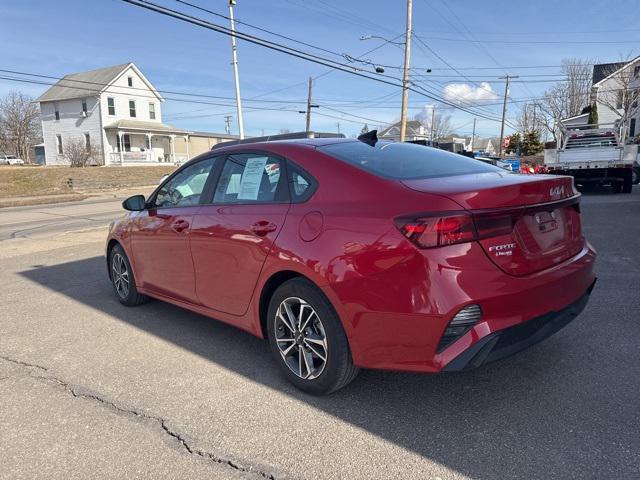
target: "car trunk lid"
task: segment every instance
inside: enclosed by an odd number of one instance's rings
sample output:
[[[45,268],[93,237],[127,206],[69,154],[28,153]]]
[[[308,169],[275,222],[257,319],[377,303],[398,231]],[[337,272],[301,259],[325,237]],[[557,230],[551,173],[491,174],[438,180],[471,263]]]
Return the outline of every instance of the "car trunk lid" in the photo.
[[[575,190],[572,177],[542,175],[530,176],[496,173],[480,174],[428,179],[404,180],[403,184],[414,190],[443,195],[455,201],[472,214],[478,234],[478,240],[490,260],[507,273],[518,276],[534,273],[554,266],[577,254],[583,248],[585,241],[581,228],[579,206],[580,194]]]

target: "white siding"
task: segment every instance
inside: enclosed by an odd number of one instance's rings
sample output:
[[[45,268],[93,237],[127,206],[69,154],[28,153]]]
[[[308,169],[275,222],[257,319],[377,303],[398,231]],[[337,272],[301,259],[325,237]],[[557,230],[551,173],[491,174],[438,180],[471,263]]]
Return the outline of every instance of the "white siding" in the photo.
[[[149,121],[162,123],[161,102],[155,94],[133,68],[129,67],[107,88],[103,92],[101,96],[102,112],[102,123],[103,127],[122,119],[131,120]],[[117,143],[114,134],[107,135],[103,131],[103,139],[105,146],[105,154],[108,164],[111,152],[116,152]],[[107,102],[109,97],[114,98],[115,106],[115,115],[109,115]],[[136,104],[136,118],[130,117],[129,100],[134,100]],[[151,119],[149,113],[149,103],[155,103],[156,119]],[[128,87],[128,77],[133,77],[133,87]],[[136,146],[144,146],[138,144],[139,138],[135,138]],[[133,140],[136,136],[132,136],[132,147],[135,145]]]
[[[84,139],[84,134],[89,132],[92,145],[102,149],[102,135],[100,121],[100,104],[97,97],[87,97],[87,117],[82,117],[82,98],[52,102],[40,103],[43,135],[45,147],[45,159],[46,165],[63,165],[68,163],[63,156],[58,154],[56,140],[56,135],[62,135],[63,148],[72,140]],[[57,104],[60,120],[55,120],[55,108]]]
[[[73,139],[84,139],[85,133],[89,133],[92,145],[98,147],[104,155],[104,164],[109,164],[111,153],[116,151],[115,134],[111,133],[108,138],[103,128],[119,120],[129,119],[162,123],[161,101],[144,79],[131,65],[119,75],[99,96],[41,103],[42,125],[47,165],[63,165],[69,163],[57,152],[56,135],[62,135],[63,146]],[[144,146],[145,137],[132,134],[132,149],[139,149]],[[108,97],[113,97],[115,104],[115,115],[108,115]],[[129,104],[130,99],[136,102],[136,118],[130,116]],[[88,110],[86,118],[81,115],[83,100],[86,100]],[[150,102],[155,105],[155,119],[149,118]],[[61,119],[55,120],[55,108],[57,104]],[[133,78],[133,87],[128,87],[128,76]]]

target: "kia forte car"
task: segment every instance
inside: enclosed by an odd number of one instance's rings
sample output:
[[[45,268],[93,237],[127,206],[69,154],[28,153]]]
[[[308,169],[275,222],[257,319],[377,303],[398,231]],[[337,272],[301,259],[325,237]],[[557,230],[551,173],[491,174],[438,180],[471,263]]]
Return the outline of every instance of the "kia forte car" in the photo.
[[[237,143],[210,151],[188,162],[163,181],[148,199],[137,195],[123,202],[129,213],[111,225],[106,248],[109,275],[119,302],[132,307],[153,297],[230,324],[268,340],[275,360],[286,377],[301,390],[322,395],[346,386],[362,368],[431,373],[466,370],[506,357],[546,338],[565,326],[583,310],[595,282],[594,267],[596,255],[581,231],[580,197],[570,176],[518,175],[470,158],[419,145],[378,141],[373,133],[360,140],[329,138]]]

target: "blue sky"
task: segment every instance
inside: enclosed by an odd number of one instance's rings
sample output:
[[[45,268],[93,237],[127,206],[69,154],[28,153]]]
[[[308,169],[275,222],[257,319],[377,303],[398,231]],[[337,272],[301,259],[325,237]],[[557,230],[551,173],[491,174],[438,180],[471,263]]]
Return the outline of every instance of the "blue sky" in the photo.
[[[560,68],[514,68],[541,65],[557,66],[565,58],[588,58],[604,63],[640,53],[639,1],[615,1],[615,8],[602,1],[476,1],[414,0],[414,30],[434,52],[465,75],[467,79],[452,71],[434,54],[414,41],[411,69],[423,86],[442,96],[449,84],[449,92],[483,97],[482,112],[499,117],[504,86],[496,77],[507,73],[520,74],[527,83],[513,83],[509,96],[515,100],[540,95],[552,83],[530,82],[539,78],[524,75],[556,75]],[[229,37],[114,0],[1,0],[2,40],[0,44],[0,68],[59,77],[65,74],[134,61],[158,89],[228,97],[234,96]],[[378,1],[300,0],[238,0],[235,18],[341,54],[357,57],[383,42],[376,39],[360,41],[362,35],[399,36],[405,28],[405,0]],[[242,97],[271,101],[244,103],[272,110],[245,110],[246,134],[276,133],[282,128],[304,130],[304,115],[296,112],[305,108],[307,77],[325,74],[329,69],[241,41],[238,46]],[[314,102],[321,105],[311,123],[314,130],[339,131],[350,135],[358,132],[366,122],[370,128],[399,119],[400,89],[336,71],[315,80]],[[234,116],[232,130],[236,133],[235,107],[167,100],[162,107],[166,123],[195,130],[224,131],[224,115]],[[474,115],[449,108],[415,93],[410,93],[410,117],[424,113],[425,106],[435,104],[450,116],[456,132],[470,135]],[[389,67],[384,74],[399,78],[404,52],[394,44],[387,44],[364,58]],[[0,95],[16,89],[37,97],[48,87],[0,79]],[[334,59],[340,58],[238,25],[237,29]],[[172,0],[155,1],[227,26],[227,21],[188,8]],[[499,135],[499,123],[478,118],[476,133],[487,136]],[[221,14],[227,14],[227,0],[190,0]],[[509,106],[509,118],[517,114],[519,102]],[[233,105],[231,100],[200,100]],[[357,64],[371,72],[372,66]],[[472,66],[492,69],[471,70]]]

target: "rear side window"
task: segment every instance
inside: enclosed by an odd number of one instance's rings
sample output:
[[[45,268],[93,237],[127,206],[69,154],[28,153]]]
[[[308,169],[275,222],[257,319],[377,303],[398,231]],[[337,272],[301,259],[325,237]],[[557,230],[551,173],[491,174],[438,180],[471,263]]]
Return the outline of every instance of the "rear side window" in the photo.
[[[342,161],[383,177],[398,179],[411,179],[441,177],[476,173],[495,172],[505,173],[503,169],[464,156],[425,146],[407,143],[377,142],[374,147],[359,141],[354,142],[342,142],[321,147],[317,149]]]
[[[280,159],[264,154],[230,154],[226,160],[215,190],[214,203],[267,203],[286,200],[286,193],[283,197],[280,185],[281,163]]]
[[[312,196],[316,189],[317,183],[315,179],[309,174],[296,165],[289,162],[288,165],[288,171],[289,177],[288,181],[291,200],[294,203],[301,203],[306,201]]]

